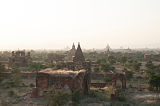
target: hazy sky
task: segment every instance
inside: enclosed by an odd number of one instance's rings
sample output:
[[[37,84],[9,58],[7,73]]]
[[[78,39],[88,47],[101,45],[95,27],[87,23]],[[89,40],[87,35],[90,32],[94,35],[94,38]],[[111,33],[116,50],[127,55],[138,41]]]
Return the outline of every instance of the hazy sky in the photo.
[[[145,48],[143,47],[155,48],[160,47],[160,0],[0,0],[0,49],[62,49],[67,46],[71,47],[73,42],[81,42],[82,47],[86,49],[91,48],[105,48],[108,42],[112,48],[117,48],[121,47],[128,48],[126,47],[135,48]]]

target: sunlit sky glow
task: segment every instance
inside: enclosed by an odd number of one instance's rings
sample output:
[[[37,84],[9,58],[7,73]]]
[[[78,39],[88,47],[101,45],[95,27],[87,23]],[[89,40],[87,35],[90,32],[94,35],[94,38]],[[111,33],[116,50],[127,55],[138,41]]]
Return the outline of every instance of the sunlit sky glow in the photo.
[[[76,43],[81,42],[82,47],[86,49],[97,48],[104,48],[107,46],[108,42],[112,48],[117,48],[121,47],[128,48],[146,48],[144,47],[153,48],[160,48],[160,0],[1,0],[0,3],[0,49],[50,49],[62,49],[67,46],[71,46],[74,41]]]

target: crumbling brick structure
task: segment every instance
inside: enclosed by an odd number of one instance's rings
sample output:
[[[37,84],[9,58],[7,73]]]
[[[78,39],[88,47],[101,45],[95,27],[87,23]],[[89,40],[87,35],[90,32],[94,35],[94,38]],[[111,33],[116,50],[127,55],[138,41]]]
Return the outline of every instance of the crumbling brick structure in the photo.
[[[72,59],[75,55],[76,49],[74,44],[73,42],[72,49],[68,51],[66,55],[64,60],[67,61],[72,61]]]
[[[112,82],[113,88],[116,88],[116,81],[119,80],[122,82],[122,89],[126,89],[126,79],[125,74],[121,73],[114,73],[112,76]]]
[[[67,64],[67,68],[71,70],[79,70],[83,69],[86,70],[86,74],[85,79],[86,83],[84,84],[88,84],[86,86],[88,91],[85,92],[85,94],[88,94],[90,92],[91,78],[91,62],[89,61],[85,61],[85,60],[82,50],[80,46],[80,43],[79,43],[75,53],[75,56],[73,57],[73,61],[69,61],[65,64]]]
[[[89,89],[87,85],[88,85],[87,80],[86,82],[87,78],[86,75],[87,75],[85,70],[74,71],[70,70],[66,71],[67,70],[53,70],[50,68],[48,68],[43,70],[39,72],[38,73],[36,79],[36,88],[33,88],[32,94],[31,97],[42,97],[44,96],[44,92],[48,90],[48,88],[53,87],[53,86],[57,89],[61,89],[63,90],[71,93],[73,91],[77,89],[80,89],[81,90],[81,94],[86,94],[89,90],[87,89]]]
[[[113,89],[113,93],[111,95],[111,99],[114,100],[118,99],[118,95],[119,97],[118,92],[118,91],[116,87],[116,81],[119,80],[121,81],[122,85],[122,89],[125,90],[126,88],[126,78],[125,74],[121,73],[114,73],[112,76],[112,81]]]
[[[91,71],[91,67],[90,62],[86,61],[83,55],[83,53],[81,49],[80,44],[78,44],[78,47],[75,53],[75,56],[73,57],[73,61],[68,61],[66,62],[67,66],[66,68],[70,71],[64,70],[58,70],[46,69],[39,72],[38,73],[36,79],[36,88],[34,88],[32,93],[31,97],[40,97],[44,96],[44,92],[48,90],[48,88],[52,87],[54,85],[56,89],[63,89],[71,92],[77,89],[81,89],[81,93],[84,94],[89,94],[90,91],[91,79],[90,75]]]
[[[13,51],[12,50],[12,55],[13,56],[9,57],[9,66],[17,65],[20,66],[25,66],[29,64],[29,62],[30,64],[32,60],[30,56],[30,52],[28,52],[26,56],[25,51],[15,51],[17,52]]]

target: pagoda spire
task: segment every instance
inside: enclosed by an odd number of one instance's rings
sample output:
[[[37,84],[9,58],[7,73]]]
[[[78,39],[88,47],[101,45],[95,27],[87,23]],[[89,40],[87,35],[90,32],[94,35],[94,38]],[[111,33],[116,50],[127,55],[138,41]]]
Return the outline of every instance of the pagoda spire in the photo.
[[[84,62],[85,60],[81,47],[79,42],[78,45],[77,49],[75,53],[75,56],[73,61],[76,62]]]
[[[72,49],[76,50],[75,49],[75,46],[73,42]]]

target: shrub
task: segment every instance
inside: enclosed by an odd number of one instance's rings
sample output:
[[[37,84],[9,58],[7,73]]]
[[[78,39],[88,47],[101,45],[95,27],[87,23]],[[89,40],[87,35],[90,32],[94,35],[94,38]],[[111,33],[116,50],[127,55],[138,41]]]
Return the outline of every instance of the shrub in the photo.
[[[100,71],[99,67],[95,67],[94,70],[95,73],[101,72]]]
[[[94,98],[98,101],[104,101],[108,98],[105,97],[107,97],[105,93],[106,92],[101,92],[103,93],[96,91],[98,90],[90,90],[90,92],[89,97]]]
[[[26,86],[25,83],[22,83],[22,86],[25,87]]]
[[[118,89],[118,100],[121,101],[125,101],[126,100],[125,93],[123,90],[124,89]]]
[[[13,90],[9,90],[11,91],[8,91],[8,95],[11,97],[15,95],[15,92]]]
[[[53,87],[51,88],[50,88],[46,94],[45,99],[46,97],[48,106],[61,106],[67,103],[70,99],[69,95],[62,90],[57,90]]]
[[[112,78],[108,77],[105,77],[104,79],[104,83],[105,82],[110,85],[112,84]]]
[[[0,106],[12,106],[8,104],[10,103],[9,102],[4,100],[2,100]]]
[[[79,104],[80,98],[80,90],[82,89],[77,89],[73,91],[72,94],[72,102],[74,106],[78,104]]]
[[[31,82],[29,86],[31,87],[33,87],[36,86],[32,83]]]
[[[152,86],[153,90],[160,91],[160,74],[156,75],[151,75],[149,78],[148,83],[150,86],[151,88]]]
[[[90,90],[90,92],[89,96],[92,97],[97,97],[98,94],[97,93],[95,90]]]

